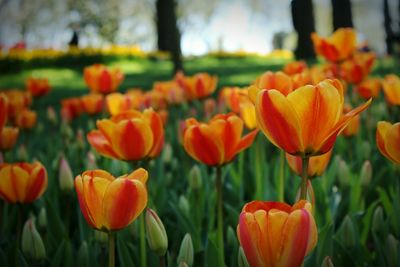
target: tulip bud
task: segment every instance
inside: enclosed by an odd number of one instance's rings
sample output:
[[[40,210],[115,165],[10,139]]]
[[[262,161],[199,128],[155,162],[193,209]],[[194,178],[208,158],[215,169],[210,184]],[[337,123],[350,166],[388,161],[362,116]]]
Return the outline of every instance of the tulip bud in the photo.
[[[362,166],[360,173],[361,183],[362,185],[366,187],[370,184],[372,177],[372,166],[370,161],[368,160],[366,160]]]
[[[170,163],[173,157],[173,152],[171,144],[167,143],[166,143],[163,148],[163,151],[162,158],[165,164],[166,164]]]
[[[108,241],[108,234],[104,232],[96,230],[94,232],[94,236],[95,240],[99,242],[99,243],[106,244]]]
[[[188,233],[187,232],[182,241],[177,259],[178,264],[180,264],[182,262],[186,263],[188,266],[192,266],[193,264],[194,253],[192,239],[190,234]]]
[[[355,232],[355,228],[353,223],[351,219],[347,214],[336,234],[337,237],[341,243],[345,248],[350,248],[355,246],[356,242]]]
[[[59,185],[62,192],[67,193],[73,190],[74,186],[74,180],[72,172],[68,162],[65,158],[64,156],[61,156],[59,168]]]
[[[250,267],[250,266],[245,255],[243,248],[240,245],[238,253],[238,266],[241,267]]]
[[[321,265],[321,267],[334,267],[334,266],[330,257],[328,256],[326,256],[323,261]]]
[[[189,185],[192,190],[196,190],[201,188],[202,186],[202,180],[201,171],[198,165],[194,165],[190,170],[189,175]]]
[[[89,170],[93,170],[98,169],[96,162],[96,159],[94,154],[92,153],[94,152],[89,151],[87,154],[86,165],[86,169]]]
[[[47,109],[47,119],[54,125],[56,125],[58,120],[57,117],[56,111],[55,111],[54,107],[50,106],[48,106]]]
[[[178,206],[181,211],[187,216],[189,216],[190,212],[190,206],[188,201],[186,197],[182,195],[179,198],[178,202]]]
[[[42,207],[39,213],[38,220],[38,225],[40,229],[46,229],[47,225],[47,213],[45,208],[43,207]]]
[[[33,219],[28,219],[24,226],[22,234],[22,250],[26,257],[39,261],[45,259],[46,255],[46,251],[41,237],[36,228]]]
[[[344,160],[340,159],[339,161],[338,172],[338,176],[339,184],[344,187],[348,187],[349,185],[350,178],[351,174],[349,168],[347,164]]]
[[[148,208],[146,211],[146,217],[145,215],[146,223],[146,234],[148,242],[150,249],[154,252],[159,256],[164,256],[168,248],[168,237],[165,230],[164,226],[162,222],[154,210]]]
[[[24,162],[28,161],[29,155],[28,157],[28,152],[25,145],[23,144],[19,146],[17,150],[17,157],[19,161]]]
[[[399,241],[391,234],[389,234],[386,241],[386,251],[388,266],[398,266],[398,259]]]
[[[375,210],[373,215],[372,224],[372,231],[378,234],[384,225],[384,218],[383,209],[381,206],[377,206]]]
[[[77,266],[89,266],[89,255],[88,246],[86,241],[83,241],[78,251],[77,260]]]

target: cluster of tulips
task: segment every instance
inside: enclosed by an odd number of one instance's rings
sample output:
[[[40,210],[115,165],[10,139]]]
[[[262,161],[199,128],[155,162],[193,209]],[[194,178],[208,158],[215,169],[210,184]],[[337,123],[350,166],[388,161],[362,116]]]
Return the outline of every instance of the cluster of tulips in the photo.
[[[367,109],[382,86],[388,105],[400,105],[400,78],[393,74],[381,79],[369,77],[375,58],[374,53],[358,51],[355,32],[351,29],[340,29],[328,38],[312,35],[316,52],[328,61],[322,65],[310,66],[301,61],[292,62],[284,66],[283,71],[273,72],[267,71],[246,87],[226,87],[219,90],[218,105],[212,97],[204,102],[205,110],[210,109],[210,114],[220,111],[203,122],[193,117],[187,118],[178,130],[182,147],[192,159],[209,167],[216,175],[212,177],[214,182],[216,221],[215,230],[216,266],[226,266],[225,244],[226,238],[224,200],[225,180],[224,170],[238,155],[256,142],[257,135],[260,130],[270,142],[281,150],[283,165],[285,157],[289,167],[302,179],[295,203],[291,204],[285,202],[284,180],[280,181],[277,201],[264,201],[262,194],[256,194],[257,199],[244,204],[237,221],[237,237],[240,243],[239,262],[245,266],[259,267],[268,266],[302,266],[305,258],[317,246],[318,232],[315,216],[315,206],[318,201],[313,194],[312,179],[322,174],[329,163],[337,137],[341,134],[347,137],[355,136],[361,126],[360,113]],[[86,136],[91,147],[100,155],[118,161],[127,162],[132,169],[119,177],[115,177],[108,170],[98,169],[80,170],[74,181],[74,185],[82,214],[89,226],[108,235],[109,247],[109,266],[115,266],[115,232],[124,229],[139,217],[140,266],[147,267],[146,236],[150,248],[161,258],[160,266],[164,266],[168,247],[167,234],[148,193],[152,189],[147,182],[152,179],[148,171],[149,163],[160,155],[166,141],[167,110],[173,105],[185,105],[210,96],[217,89],[217,77],[202,72],[190,77],[178,72],[172,81],[155,82],[151,91],[130,90],[124,94],[116,92],[125,77],[119,69],[108,69],[105,65],[96,64],[84,69],[84,79],[91,93],[81,97],[61,100],[61,116],[67,122],[83,113],[104,115],[96,123],[96,129],[91,129]],[[4,163],[0,165],[0,197],[10,203],[30,203],[41,197],[46,189],[48,180],[46,169],[40,162]],[[377,123],[376,139],[378,148],[384,156],[395,163],[400,164],[400,123],[392,124],[384,120]],[[16,116],[15,112],[21,109],[15,102],[23,100],[24,107],[29,106],[30,98],[25,101],[25,93],[14,91],[0,94],[0,147],[3,151],[12,147],[3,145],[12,138],[2,133],[11,130],[4,124]],[[193,260],[190,235],[183,240],[178,258],[178,266],[192,266]],[[44,95],[49,89],[47,82],[29,79],[27,83],[33,96]],[[145,215],[140,215],[150,203],[155,210],[148,208]],[[262,190],[262,183],[256,181],[256,190]],[[28,221],[26,227],[35,228],[33,221]],[[357,102],[362,102],[355,108],[350,108]],[[40,240],[35,246],[44,247]]]

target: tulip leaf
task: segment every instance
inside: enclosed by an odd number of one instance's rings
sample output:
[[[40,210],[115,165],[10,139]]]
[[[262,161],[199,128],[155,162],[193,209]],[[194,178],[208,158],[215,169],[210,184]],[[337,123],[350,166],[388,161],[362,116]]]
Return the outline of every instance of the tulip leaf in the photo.
[[[132,258],[133,253],[130,251],[129,250],[128,246],[126,246],[122,239],[118,235],[117,238],[117,245],[118,255],[120,262],[121,266],[124,267],[124,266],[128,267],[132,266],[133,267],[134,265]]]
[[[329,223],[323,227],[320,231],[318,235],[318,244],[316,249],[317,259],[317,265],[315,266],[320,266],[320,265],[326,256],[333,256],[333,234],[334,230],[333,225],[332,223]]]
[[[47,218],[48,222],[47,224],[49,228],[49,232],[58,240],[61,240],[67,238],[67,236],[64,225],[61,220],[60,216],[56,211],[53,204],[50,200],[46,200],[45,205],[46,203]]]

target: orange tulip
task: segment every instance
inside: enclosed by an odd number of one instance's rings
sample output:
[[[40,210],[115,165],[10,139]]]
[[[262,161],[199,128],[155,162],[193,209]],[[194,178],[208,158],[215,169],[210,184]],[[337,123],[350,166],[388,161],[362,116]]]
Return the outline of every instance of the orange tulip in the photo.
[[[183,90],[175,80],[170,81],[160,82],[155,82],[153,86],[153,90],[162,93],[169,104],[177,104],[181,103],[185,101],[184,92]]]
[[[187,100],[193,100],[203,98],[208,96],[214,92],[216,88],[218,79],[217,76],[212,76],[207,73],[198,73],[193,76],[184,76],[182,72],[176,74],[175,80],[184,91],[186,96]]]
[[[61,115],[64,121],[68,122],[77,117],[83,112],[83,109],[81,99],[77,97],[71,97],[73,98],[69,98],[61,100]]]
[[[26,81],[26,87],[28,91],[33,95],[31,96],[37,97],[45,95],[51,90],[51,88],[47,79],[43,78],[37,78],[29,77]]]
[[[384,156],[390,160],[395,163],[400,164],[400,122],[394,124],[384,121],[379,121],[377,124],[376,138],[376,142],[379,150]]]
[[[253,84],[255,86],[261,89],[275,89],[279,91],[283,94],[286,95],[293,91],[293,87],[291,78],[289,76],[282,72],[278,72],[274,73],[269,71],[267,71],[259,77],[256,80]]]
[[[32,99],[30,93],[22,91],[23,90],[14,89],[10,89],[12,90],[8,90],[4,91],[8,99],[8,117],[10,118],[14,118],[20,111],[25,109],[29,107],[32,101]]]
[[[210,119],[212,115],[216,112],[217,104],[214,98],[206,98],[203,103],[204,117]]]
[[[287,63],[284,67],[283,70],[287,75],[293,76],[292,75],[301,73],[308,68],[307,63],[304,61],[295,61]]]
[[[298,88],[305,85],[312,84],[312,77],[310,71],[311,70],[306,69],[299,73],[295,74],[291,76],[293,88]]]
[[[224,104],[231,110],[236,113],[240,113],[240,105],[245,102],[250,102],[250,100],[248,96],[248,92],[247,88],[243,89],[238,87],[225,87],[220,90],[219,97],[219,102]]]
[[[240,116],[244,122],[245,125],[247,129],[251,130],[256,128],[257,127],[256,114],[255,107],[253,103],[249,102],[245,102],[240,105]]]
[[[10,127],[7,126],[2,128],[0,135],[0,150],[3,151],[9,150],[13,148],[16,143],[18,138],[19,130],[18,128]]]
[[[333,79],[339,77],[339,69],[337,65],[329,63],[326,63],[328,64],[314,66],[310,68],[311,84],[315,85],[322,81],[326,79]]]
[[[327,167],[331,158],[332,150],[329,151],[329,152],[319,156],[310,157],[308,168],[308,177],[311,178],[322,175]],[[286,159],[291,170],[299,176],[303,175],[302,174],[302,161],[301,157],[297,156],[289,155],[291,154],[286,153]]]
[[[34,127],[37,121],[37,113],[34,111],[26,109],[23,109],[17,116],[15,122],[18,127],[24,129],[30,129]]]
[[[347,137],[355,136],[359,131],[360,125],[360,115],[357,115],[353,117],[348,124],[343,130],[340,134],[344,136]],[[343,112],[345,114],[351,111],[351,106],[350,106],[346,104],[344,107]]]
[[[359,107],[344,115],[342,114],[344,98],[343,93],[343,87],[339,80],[326,80],[314,86],[310,85],[299,88],[287,95],[283,94],[277,90],[262,90],[257,93],[252,95],[256,108],[257,121],[260,128],[272,143],[290,154],[305,157],[320,155],[326,153],[331,150],[338,134],[343,130],[353,117],[367,108],[371,104],[371,99]]]
[[[377,97],[379,93],[381,86],[381,80],[377,78],[370,78],[365,80],[359,84],[357,86],[355,89],[361,97],[365,99],[366,100],[373,97]]]
[[[326,38],[321,38],[317,33],[312,33],[311,37],[314,45],[314,48],[317,54],[322,56],[329,61],[336,62],[344,60],[351,56],[357,47],[357,41],[356,32],[351,28],[340,28],[333,33],[330,37]]]
[[[160,92],[152,90],[143,94],[142,105],[145,108],[152,108],[156,110],[162,109],[166,109],[167,107],[167,101],[164,94]]]
[[[105,66],[101,64],[95,64],[84,68],[84,79],[87,85],[92,93],[98,93],[107,94],[116,91],[122,82],[124,78],[123,73],[117,68],[113,69],[109,69]]]
[[[83,109],[85,112],[91,115],[97,114],[102,112],[103,108],[104,98],[104,96],[100,94],[88,94],[80,97]]]
[[[346,81],[350,83],[357,84],[363,81],[370,73],[376,57],[375,53],[369,52],[371,53],[355,53],[352,58],[345,61],[340,65],[341,77]]]
[[[88,224],[93,228],[104,231],[117,230],[124,228],[137,218],[144,209],[147,204],[147,194],[146,183],[148,178],[148,174],[146,170],[140,168],[128,175],[124,175],[116,178],[109,173],[103,170],[85,171],[82,175],[78,175],[75,179],[75,188],[77,192],[79,202],[82,213]]]
[[[213,117],[208,124],[199,122],[193,118],[186,120],[186,127],[183,138],[184,140],[184,148],[189,155],[196,160],[211,166],[219,166],[227,163],[233,160],[236,155],[243,150],[249,147],[253,142],[258,130],[254,130],[245,136],[241,137],[243,129],[243,121],[237,116],[231,113],[232,114],[219,114]]]
[[[164,141],[164,131],[162,119],[159,114],[151,109],[146,109],[143,113],[133,110],[124,112],[107,119],[98,120],[97,123],[98,130],[92,130],[87,136],[89,142],[101,155],[121,160],[130,161],[135,161],[144,159],[157,157],[161,151]]]
[[[28,163],[0,164],[0,198],[1,198],[10,203],[30,203],[41,197],[46,190],[48,181],[46,168],[39,162],[36,162],[32,164]]]
[[[382,81],[383,90],[384,92],[386,101],[391,105],[400,105],[400,79],[397,75],[393,74],[388,74]]]
[[[1,133],[1,129],[6,125],[8,117],[8,99],[6,95],[2,93],[0,93],[0,131]]]
[[[243,249],[247,259],[251,267],[273,267],[280,266],[301,267],[305,257],[313,250],[317,243],[318,233],[316,225],[313,217],[311,204],[304,199],[291,206],[285,203],[277,202],[270,202],[254,201],[246,204],[243,208],[239,218],[239,223],[237,227],[237,233],[239,241]]]

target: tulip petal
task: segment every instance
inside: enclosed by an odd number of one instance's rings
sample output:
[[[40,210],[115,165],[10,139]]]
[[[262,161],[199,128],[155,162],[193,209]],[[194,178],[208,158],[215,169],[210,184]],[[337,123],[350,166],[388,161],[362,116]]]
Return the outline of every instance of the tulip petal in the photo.
[[[400,163],[400,141],[399,143],[400,137],[400,123],[396,123],[388,129],[385,139],[385,147],[387,152],[391,157],[395,163]]]
[[[164,144],[164,128],[162,120],[160,115],[155,112],[151,110],[145,110],[143,113],[143,117],[148,120],[153,134],[154,139],[152,147],[149,153],[149,157],[152,158],[156,157],[159,155]]]
[[[125,177],[125,179],[138,180],[142,182],[144,184],[146,184],[148,178],[148,174],[147,170],[146,170],[142,168],[139,168],[137,169]]]
[[[239,224],[237,230],[238,235],[241,246],[242,246],[250,266],[255,267],[261,267],[266,266],[263,262],[263,257],[259,253],[257,246],[259,242],[260,237],[262,234],[253,214],[245,212],[241,212],[239,219]]]
[[[388,122],[384,121],[379,121],[377,125],[376,138],[377,147],[382,154],[389,159],[394,162],[397,162],[388,152],[386,148],[387,134],[390,129],[392,126],[392,124]]]
[[[47,179],[47,173],[45,168],[40,164],[36,164],[36,167],[35,167],[30,175],[29,184],[28,186],[29,190],[25,198],[25,202],[31,202],[38,198],[43,194],[47,187],[48,180]]]
[[[9,165],[4,167],[0,171],[0,193],[1,197],[7,201],[13,203],[20,202],[25,198],[26,183],[29,178],[29,174],[21,168],[16,166]]]
[[[241,139],[236,148],[236,154],[239,153],[244,150],[251,146],[251,145],[254,141],[255,137],[256,137],[259,130],[257,129],[255,130],[254,130],[249,133],[242,138]]]
[[[88,206],[86,204],[84,196],[83,187],[83,179],[80,175],[76,177],[74,183],[76,192],[77,192],[78,199],[82,213],[86,221],[91,227],[96,228],[96,226],[95,222],[89,214]]]
[[[101,131],[97,130],[91,130],[87,135],[88,142],[95,148],[97,152],[105,156],[113,158],[119,158],[112,148],[110,143]]]
[[[103,214],[105,219],[106,229],[118,230],[126,226],[132,222],[144,209],[147,204],[147,191],[143,183],[139,180],[125,179],[118,178],[112,182],[105,193]]]
[[[283,94],[276,90],[264,90],[258,93],[256,103],[257,119],[259,127],[271,142],[275,145],[288,152],[288,153],[295,154],[300,151],[304,151],[304,146],[302,142],[300,122],[295,110]]]
[[[267,233],[264,235],[268,235],[268,239],[269,255],[271,264],[267,266],[272,266],[278,262],[283,247],[287,245],[282,241],[284,230],[285,224],[289,216],[287,212],[282,211],[278,209],[272,209],[268,212],[267,225],[266,224]]]

